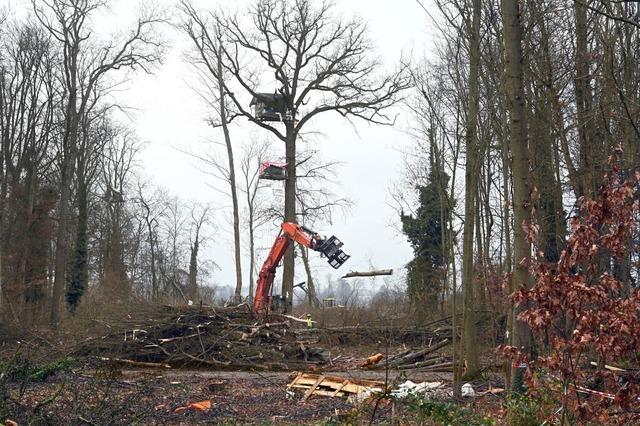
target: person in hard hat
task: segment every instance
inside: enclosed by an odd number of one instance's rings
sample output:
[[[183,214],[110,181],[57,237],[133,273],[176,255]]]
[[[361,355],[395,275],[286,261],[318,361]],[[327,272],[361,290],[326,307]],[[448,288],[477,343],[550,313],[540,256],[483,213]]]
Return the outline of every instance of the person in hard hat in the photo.
[[[311,316],[312,315],[308,313],[306,317],[307,328],[313,328],[313,321]]]

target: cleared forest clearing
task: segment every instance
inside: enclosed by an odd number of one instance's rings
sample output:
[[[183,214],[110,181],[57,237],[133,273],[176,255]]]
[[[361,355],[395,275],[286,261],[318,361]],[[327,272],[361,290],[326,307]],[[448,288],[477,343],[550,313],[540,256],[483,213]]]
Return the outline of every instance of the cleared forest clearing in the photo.
[[[274,315],[271,322],[257,321],[246,305],[232,308],[188,307],[149,307],[113,318],[96,321],[96,327],[84,336],[65,331],[65,338],[24,336],[20,339],[3,334],[3,359],[0,389],[3,394],[2,414],[7,420],[51,424],[173,424],[221,422],[292,424],[305,422],[384,421],[408,421],[415,413],[409,398],[392,396],[391,392],[409,380],[418,383],[436,383],[432,396],[444,405],[451,395],[452,368],[448,351],[451,335],[450,319],[439,320],[426,327],[376,325],[311,328],[302,323]],[[322,377],[345,380],[333,394],[298,385],[305,371],[312,383]],[[495,404],[501,383],[484,379],[474,384],[477,394],[472,400],[488,398]],[[374,387],[375,392],[358,397],[362,392]],[[369,355],[383,351],[377,358]]]
[[[413,0],[409,1],[327,0],[0,0],[0,424],[131,424],[256,423],[508,425],[640,424],[640,2],[633,1],[575,0]]]

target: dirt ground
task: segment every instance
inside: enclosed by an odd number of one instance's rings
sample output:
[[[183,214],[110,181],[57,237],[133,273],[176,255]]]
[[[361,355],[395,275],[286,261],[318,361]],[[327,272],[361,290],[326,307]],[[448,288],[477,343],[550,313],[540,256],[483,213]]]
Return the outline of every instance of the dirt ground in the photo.
[[[372,418],[375,424],[389,423],[392,413],[392,404],[382,401],[374,410],[375,400],[356,407],[344,398],[333,398],[314,396],[303,402],[303,391],[287,392],[287,386],[295,372],[270,372],[179,370],[132,370],[113,368],[104,369],[86,365],[58,373],[41,383],[31,383],[23,389],[17,382],[9,386],[9,394],[13,403],[14,415],[5,417],[21,424],[117,425],[141,424],[161,425],[222,424],[348,424],[357,410],[360,423],[368,423]],[[415,381],[449,381],[448,373],[419,373],[407,375],[396,372],[352,370],[322,373],[352,378],[360,378],[396,382],[408,379]],[[191,408],[181,409],[190,403],[210,400],[211,409],[204,411]]]

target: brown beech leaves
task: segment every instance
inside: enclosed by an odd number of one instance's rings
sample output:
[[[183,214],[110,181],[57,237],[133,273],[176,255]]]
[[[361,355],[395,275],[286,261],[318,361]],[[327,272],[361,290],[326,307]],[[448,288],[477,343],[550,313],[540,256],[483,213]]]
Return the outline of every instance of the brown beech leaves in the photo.
[[[638,189],[640,181],[640,172],[631,173],[626,179],[618,164],[622,152],[618,149],[610,159],[610,169],[595,199],[583,197],[579,200],[579,214],[570,220],[570,232],[558,263],[547,263],[540,252],[529,266],[535,282],[531,289],[518,291],[511,296],[514,303],[525,308],[518,316],[518,320],[525,322],[536,337],[537,351],[540,355],[532,365],[540,368],[529,372],[530,385],[535,387],[543,375],[551,382],[562,382],[562,402],[565,412],[572,412],[583,420],[605,420],[611,423],[628,422],[640,408],[638,388],[634,374],[609,371],[603,367],[607,363],[637,367],[640,332],[640,292],[632,286],[632,262],[636,259],[637,221],[639,216]],[[528,236],[536,247],[538,225],[532,224],[526,227]],[[509,357],[517,357],[517,348],[501,347],[502,352]],[[595,362],[599,368],[594,368],[590,362]]]

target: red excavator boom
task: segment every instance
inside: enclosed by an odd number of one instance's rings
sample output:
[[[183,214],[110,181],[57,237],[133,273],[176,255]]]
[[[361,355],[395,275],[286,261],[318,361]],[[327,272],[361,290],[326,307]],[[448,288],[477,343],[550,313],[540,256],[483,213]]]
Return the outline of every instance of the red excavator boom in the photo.
[[[310,249],[320,252],[323,256],[327,258],[328,263],[335,269],[339,268],[350,256],[344,253],[340,248],[343,244],[334,236],[325,239],[315,232],[303,226],[294,223],[284,222],[281,226],[281,230],[272,247],[259,273],[253,307],[255,313],[261,315],[266,315],[270,309],[271,301],[270,291],[275,277],[277,267],[284,255],[291,242],[296,242]]]

